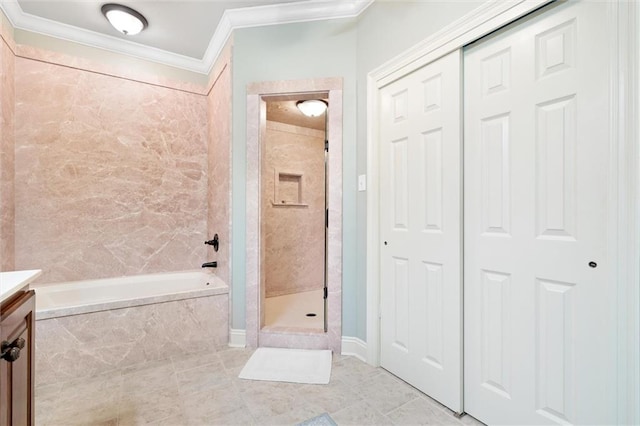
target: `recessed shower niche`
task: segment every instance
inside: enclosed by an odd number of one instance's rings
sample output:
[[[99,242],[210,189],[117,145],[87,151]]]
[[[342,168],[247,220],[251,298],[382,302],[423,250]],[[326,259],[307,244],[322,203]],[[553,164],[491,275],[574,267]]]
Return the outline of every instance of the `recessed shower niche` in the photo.
[[[274,172],[274,197],[272,203],[273,207],[285,207],[289,206],[294,207],[308,207],[308,204],[304,203],[303,198],[303,173],[286,172],[275,169]]]

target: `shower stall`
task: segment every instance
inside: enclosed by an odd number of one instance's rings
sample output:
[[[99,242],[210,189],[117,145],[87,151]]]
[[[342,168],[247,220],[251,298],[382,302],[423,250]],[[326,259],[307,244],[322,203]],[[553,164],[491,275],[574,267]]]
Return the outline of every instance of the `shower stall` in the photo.
[[[326,252],[327,210],[326,195],[327,181],[326,158],[328,147],[326,128],[326,111],[311,117],[303,115],[296,105],[305,100],[289,96],[283,99],[277,98],[266,100],[266,128],[262,142],[260,231],[261,235],[262,290],[264,303],[261,321],[263,330],[313,332],[326,332]]]

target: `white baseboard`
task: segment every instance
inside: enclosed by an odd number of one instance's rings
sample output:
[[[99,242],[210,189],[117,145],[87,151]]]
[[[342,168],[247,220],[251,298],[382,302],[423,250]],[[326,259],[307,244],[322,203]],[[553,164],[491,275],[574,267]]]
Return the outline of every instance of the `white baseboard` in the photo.
[[[240,348],[246,348],[246,330],[242,329],[229,329],[229,347]]]
[[[347,355],[354,356],[364,362],[367,362],[367,343],[358,338],[343,336],[342,339],[342,355]]]

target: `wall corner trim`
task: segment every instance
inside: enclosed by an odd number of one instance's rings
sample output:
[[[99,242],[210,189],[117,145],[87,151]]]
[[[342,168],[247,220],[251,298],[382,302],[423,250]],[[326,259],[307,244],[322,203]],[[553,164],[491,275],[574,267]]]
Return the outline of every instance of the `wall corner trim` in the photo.
[[[246,348],[246,330],[242,329],[235,329],[231,328],[229,331],[229,342],[228,346],[234,348]]]
[[[342,355],[353,356],[364,362],[367,362],[367,343],[356,337],[342,336]]]

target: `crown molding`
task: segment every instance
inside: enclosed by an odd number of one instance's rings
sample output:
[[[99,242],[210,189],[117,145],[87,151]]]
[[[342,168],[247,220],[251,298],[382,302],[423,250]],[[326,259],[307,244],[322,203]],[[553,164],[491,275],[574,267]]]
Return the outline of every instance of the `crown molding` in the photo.
[[[159,63],[191,71],[202,73],[207,72],[201,60],[177,54],[108,35],[88,30],[29,14],[23,12],[16,0],[1,0],[0,7],[14,28],[32,32],[92,47],[100,48],[105,50]]]
[[[216,28],[202,59],[193,58],[108,35],[76,27],[23,12],[16,0],[0,0],[0,7],[14,28],[32,32],[146,60],[201,74],[209,74],[214,64],[234,29],[331,19],[358,17],[375,0],[315,0],[226,10]]]

